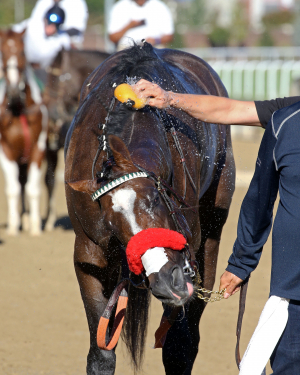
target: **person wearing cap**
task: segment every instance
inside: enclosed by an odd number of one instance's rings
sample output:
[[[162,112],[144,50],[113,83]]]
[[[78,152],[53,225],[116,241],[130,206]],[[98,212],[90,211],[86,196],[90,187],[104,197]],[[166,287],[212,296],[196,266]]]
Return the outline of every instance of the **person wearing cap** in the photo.
[[[13,26],[13,31],[20,32],[26,28],[26,33],[24,38],[25,46],[25,52],[27,60],[36,66],[38,65],[42,68],[46,68],[50,65],[57,54],[62,48],[69,49],[74,46],[79,47],[83,40],[83,34],[86,28],[88,17],[88,10],[85,0],[38,0],[33,10],[29,19],[25,20],[19,24]],[[53,11],[53,16],[50,18],[46,16],[51,8]]]
[[[294,375],[299,373],[300,365],[300,253],[299,249],[300,237],[299,225],[300,219],[300,96],[264,101],[241,101],[207,95],[193,95],[168,92],[152,82],[141,80],[134,87],[136,94],[141,98],[147,99],[148,105],[160,108],[174,107],[182,109],[195,118],[209,123],[228,124],[241,124],[265,127],[256,163],[255,172],[241,207],[238,223],[237,236],[227,267],[220,280],[220,290],[227,288],[223,297],[228,298],[239,290],[241,285],[257,267],[264,246],[272,227],[274,204],[278,194],[280,198],[272,233],[272,261],[270,295],[262,313],[257,327],[250,341],[240,366],[240,375],[260,375],[270,357],[273,375]]]
[[[61,49],[70,49],[71,45],[70,38],[67,34],[60,31],[60,27],[63,23],[65,19],[65,12],[56,4],[44,13],[43,18],[40,22],[28,22],[28,23],[24,39],[25,53],[27,61],[37,67],[44,69],[51,65],[52,62]]]
[[[118,50],[125,48],[132,45],[132,41],[139,42],[143,39],[155,46],[163,46],[173,41],[174,28],[172,15],[168,7],[161,0],[119,0],[113,7],[109,17],[108,28],[108,34],[110,39],[116,46]]]

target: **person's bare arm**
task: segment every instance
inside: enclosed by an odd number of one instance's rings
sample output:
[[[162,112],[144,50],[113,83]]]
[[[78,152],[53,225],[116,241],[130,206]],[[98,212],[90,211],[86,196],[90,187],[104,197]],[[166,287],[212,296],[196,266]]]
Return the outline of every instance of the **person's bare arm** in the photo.
[[[202,121],[210,123],[228,124],[232,125],[236,124],[243,125],[261,126],[256,109],[254,101],[240,101],[222,97],[207,95],[199,95],[181,94],[163,90],[161,87],[146,80],[140,80],[134,87],[134,89],[139,96],[144,98],[148,98],[147,102],[150,106],[154,106],[158,108],[166,108],[171,106],[176,108],[180,108],[192,116]]]
[[[120,31],[110,34],[109,33],[109,38],[113,43],[117,44],[119,41],[127,31],[133,28],[138,27],[144,24],[145,20],[137,21],[132,20],[122,29]]]
[[[162,37],[158,38],[147,38],[146,41],[154,46],[156,45],[160,45],[161,44],[165,45],[172,42],[174,37],[173,34],[169,34],[171,35],[163,35]]]
[[[235,275],[227,271],[225,271],[221,277],[220,282],[219,290],[221,291],[221,290],[226,288],[226,290],[224,294],[224,298],[226,299],[233,295],[240,290],[240,286],[242,283],[244,281]]]

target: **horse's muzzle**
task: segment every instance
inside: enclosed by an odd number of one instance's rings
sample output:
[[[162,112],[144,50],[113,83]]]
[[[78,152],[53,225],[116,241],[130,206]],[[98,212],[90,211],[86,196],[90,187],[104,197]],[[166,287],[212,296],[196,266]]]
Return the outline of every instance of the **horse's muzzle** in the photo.
[[[151,274],[148,278],[150,283],[150,288],[154,296],[159,300],[164,303],[168,305],[175,306],[181,306],[185,304],[192,296],[194,291],[192,281],[189,276],[185,276],[182,267],[170,261],[163,266],[159,272],[155,272]]]

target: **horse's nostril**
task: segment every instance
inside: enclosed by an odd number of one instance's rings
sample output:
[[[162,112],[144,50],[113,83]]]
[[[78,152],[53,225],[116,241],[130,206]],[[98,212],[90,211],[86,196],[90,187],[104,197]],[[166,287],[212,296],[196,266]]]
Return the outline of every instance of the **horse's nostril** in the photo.
[[[179,267],[174,267],[172,271],[172,284],[174,288],[180,288],[182,286],[183,282],[183,275]]]

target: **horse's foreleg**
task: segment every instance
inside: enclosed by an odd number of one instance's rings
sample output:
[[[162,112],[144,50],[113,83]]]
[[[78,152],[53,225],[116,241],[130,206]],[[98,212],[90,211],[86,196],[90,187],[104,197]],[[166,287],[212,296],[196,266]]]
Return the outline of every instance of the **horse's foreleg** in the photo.
[[[107,276],[106,262],[103,258],[102,252],[100,247],[91,242],[83,232],[80,236],[76,235],[74,260],[76,273],[80,288],[81,294],[84,304],[90,332],[90,348],[87,360],[87,375],[113,375],[115,371],[116,357],[114,350],[108,351],[100,350],[97,344],[97,330],[100,317],[106,306],[108,299],[104,294],[106,290],[108,282],[116,282],[115,278]]]
[[[0,161],[3,171],[6,184],[6,188],[5,190],[7,198],[8,206],[8,212],[7,233],[10,235],[16,235],[19,233],[20,223],[20,215],[18,207],[21,191],[21,185],[19,181],[19,168],[17,163],[8,159],[3,150],[0,146]]]
[[[194,300],[187,306],[182,311],[178,316],[175,322],[169,330],[167,336],[163,349],[163,359],[166,375],[190,375],[198,352],[198,347],[200,339],[199,330],[199,322],[205,306],[204,302],[197,299]]]
[[[45,177],[45,181],[48,192],[48,204],[46,222],[45,230],[49,231],[53,230],[56,219],[55,204],[54,190],[55,184],[55,171],[57,166],[58,158],[58,150],[51,150],[47,147],[46,154],[47,168]]]
[[[41,169],[36,162],[32,162],[29,167],[27,184],[25,185],[25,189],[29,204],[29,222],[30,234],[34,236],[41,234],[41,226],[40,203],[40,198],[41,188],[40,183],[41,173]]]
[[[192,368],[192,363],[190,360],[190,353],[192,349],[192,342],[188,326],[187,316],[186,315],[187,311],[181,311],[176,320],[172,326],[169,330],[167,334],[166,340],[163,347],[162,354],[163,362],[166,375],[190,375]]]

